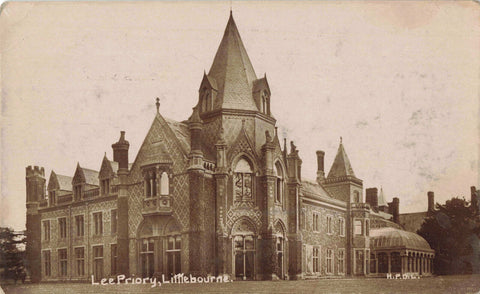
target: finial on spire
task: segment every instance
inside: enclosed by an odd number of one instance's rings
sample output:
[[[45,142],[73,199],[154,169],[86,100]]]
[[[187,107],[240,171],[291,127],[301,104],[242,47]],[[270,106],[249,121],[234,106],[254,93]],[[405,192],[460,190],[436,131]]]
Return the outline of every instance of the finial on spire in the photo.
[[[232,16],[232,0],[230,0],[230,16]]]
[[[156,101],[156,107],[157,113],[159,113],[160,101],[159,103],[160,100],[157,96]]]
[[[342,141],[342,136],[340,136],[340,144],[342,144],[342,143],[343,139]]]

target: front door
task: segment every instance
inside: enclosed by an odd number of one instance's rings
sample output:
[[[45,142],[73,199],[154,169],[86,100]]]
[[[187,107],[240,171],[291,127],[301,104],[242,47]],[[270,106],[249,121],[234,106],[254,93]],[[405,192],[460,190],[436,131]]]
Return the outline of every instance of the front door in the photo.
[[[253,279],[254,275],[254,267],[255,251],[254,240],[253,235],[238,235],[234,237],[234,251],[235,261],[234,259],[235,276],[237,279],[246,280]]]

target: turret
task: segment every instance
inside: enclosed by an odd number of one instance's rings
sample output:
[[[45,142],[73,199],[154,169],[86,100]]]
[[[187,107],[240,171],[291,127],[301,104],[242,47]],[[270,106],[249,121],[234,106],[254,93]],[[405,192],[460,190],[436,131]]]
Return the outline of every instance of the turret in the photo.
[[[202,140],[203,121],[200,119],[198,106],[193,108],[193,112],[191,116],[188,121],[188,126],[190,133],[191,144],[190,159],[190,165],[189,169],[203,169],[203,159],[202,144],[201,146]]]
[[[43,167],[34,166],[33,169],[31,165],[26,168],[26,198],[27,208],[29,203],[33,203],[41,201],[45,199],[45,173]]]
[[[392,214],[393,218],[393,222],[399,224],[399,199],[398,197],[394,197],[392,201],[393,202],[388,203],[389,205],[389,213]]]
[[[119,164],[119,170],[123,169],[124,170],[128,170],[128,158],[129,142],[125,140],[125,131],[121,131],[121,134],[118,142],[112,144],[113,154],[113,160]]]
[[[27,240],[26,249],[27,269],[32,282],[39,282],[41,277],[41,265],[40,261],[41,247],[41,234],[40,215],[38,212],[39,203],[45,199],[45,173],[43,167],[33,166],[35,167],[29,166],[26,169],[26,208],[27,206],[26,232]]]

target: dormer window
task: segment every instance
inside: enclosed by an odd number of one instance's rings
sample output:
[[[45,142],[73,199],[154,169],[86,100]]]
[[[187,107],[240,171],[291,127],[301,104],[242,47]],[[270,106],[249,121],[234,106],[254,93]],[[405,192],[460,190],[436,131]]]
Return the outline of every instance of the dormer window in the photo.
[[[56,195],[55,191],[49,191],[49,198],[50,206],[52,206],[56,204]]]
[[[82,197],[82,187],[81,185],[77,185],[73,187],[74,199],[76,200],[80,200]]]
[[[269,114],[270,113],[269,98],[267,90],[262,92],[261,101],[261,112],[265,114]]]
[[[204,88],[202,92],[201,98],[202,106],[202,112],[206,112],[212,110],[212,105],[213,105],[212,101],[212,97],[210,89]]]
[[[109,195],[110,191],[110,180],[108,179],[105,179],[101,180],[101,194],[104,195]]]

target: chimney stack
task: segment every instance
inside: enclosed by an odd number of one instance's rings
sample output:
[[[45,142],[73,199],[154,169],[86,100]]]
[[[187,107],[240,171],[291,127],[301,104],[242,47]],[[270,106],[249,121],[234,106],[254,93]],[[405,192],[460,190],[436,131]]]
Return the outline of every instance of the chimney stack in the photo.
[[[367,188],[366,191],[366,203],[370,204],[370,205],[374,210],[378,210],[378,189],[374,187],[375,188]]]
[[[399,224],[399,199],[398,197],[394,197],[392,203],[392,208],[393,222]]]
[[[122,169],[128,170],[128,158],[129,142],[125,140],[125,131],[121,131],[121,133],[119,141],[114,144],[112,144],[113,154],[113,160],[119,164],[119,170]]]
[[[324,158],[325,152],[320,150],[318,150],[317,152],[316,150],[317,160],[317,181],[319,184],[325,179],[324,162]]]
[[[427,194],[428,198],[428,210],[429,212],[433,212],[435,208],[434,205],[435,201],[434,203],[434,193],[433,191],[429,191]]]

